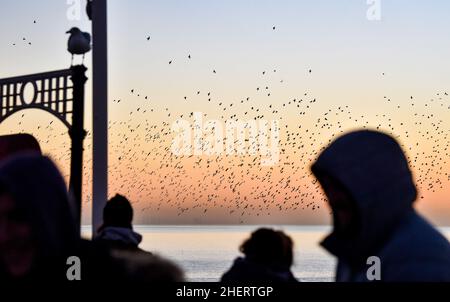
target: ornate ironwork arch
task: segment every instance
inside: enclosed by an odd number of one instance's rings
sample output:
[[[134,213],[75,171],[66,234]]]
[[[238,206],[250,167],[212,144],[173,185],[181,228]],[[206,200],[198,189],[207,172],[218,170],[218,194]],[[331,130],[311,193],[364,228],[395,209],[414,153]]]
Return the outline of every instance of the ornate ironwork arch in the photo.
[[[48,112],[56,117],[68,128],[72,143],[71,148],[71,168],[69,189],[78,203],[78,218],[81,218],[82,174],[82,164],[83,142],[86,133],[83,127],[84,121],[84,86],[87,79],[85,75],[86,67],[82,65],[78,65],[68,69],[22,76],[0,79],[0,124],[13,114],[26,109],[40,109]],[[30,86],[32,90],[28,100],[26,90]]]
[[[72,110],[73,96],[73,86],[70,80],[72,73],[72,69],[56,71],[25,76],[15,77],[0,80],[0,123],[15,113],[22,110],[34,108],[44,110],[52,114],[64,123],[69,130],[72,124],[71,116],[73,112]],[[28,87],[32,88],[31,99],[26,99],[27,97],[25,92]]]

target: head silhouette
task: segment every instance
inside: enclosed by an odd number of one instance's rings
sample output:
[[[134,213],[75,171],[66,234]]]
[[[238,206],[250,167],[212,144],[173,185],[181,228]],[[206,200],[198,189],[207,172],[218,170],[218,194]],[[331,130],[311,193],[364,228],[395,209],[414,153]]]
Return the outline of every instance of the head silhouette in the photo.
[[[132,229],[133,209],[128,199],[121,195],[117,194],[107,202],[103,212],[103,224],[102,229],[106,227],[116,227],[127,228]]]
[[[57,168],[49,158],[34,154],[22,154],[6,160],[0,167],[0,265],[3,277],[16,279],[51,278],[65,277],[64,271],[67,256],[73,252],[79,238],[74,218],[74,205],[68,195],[64,180]]]
[[[334,141],[321,153],[311,169],[323,188],[333,213],[334,227],[333,234],[324,244],[340,250],[338,254],[344,254],[350,259],[363,258],[374,251],[390,234],[400,219],[412,211],[414,202],[416,198],[416,190],[408,163],[403,151],[398,142],[391,136],[378,131],[366,130],[359,130],[342,135]]]
[[[240,250],[246,257],[250,261],[263,265],[275,270],[287,270],[293,265],[293,242],[290,237],[282,232],[267,228],[260,228],[252,233],[249,239],[248,239],[241,245]]]
[[[35,154],[41,155],[41,149],[38,141],[32,135],[26,134],[15,134],[13,135],[0,136],[0,161],[6,160],[9,157],[16,156],[25,153],[30,154],[34,153]]]
[[[173,262],[158,255],[148,253],[141,251],[134,251],[117,249],[112,251],[113,256],[123,268],[123,271],[126,282],[148,283],[163,282],[165,283],[170,282],[184,282],[185,278],[183,270],[178,265]]]

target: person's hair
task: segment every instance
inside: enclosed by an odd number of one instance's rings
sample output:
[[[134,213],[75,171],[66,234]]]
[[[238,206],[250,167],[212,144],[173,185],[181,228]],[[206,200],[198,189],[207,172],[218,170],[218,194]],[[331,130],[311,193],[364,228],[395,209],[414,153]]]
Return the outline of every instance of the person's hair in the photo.
[[[117,194],[108,201],[103,211],[103,223],[102,228],[109,227],[115,227],[132,228],[133,213],[133,209],[128,199],[121,195]]]
[[[123,276],[126,282],[151,283],[185,282],[185,276],[183,270],[178,265],[171,261],[162,257],[142,251],[121,250],[112,250],[111,255],[123,271]]]
[[[291,238],[283,232],[267,228],[260,228],[252,233],[249,239],[248,239],[240,246],[240,250],[249,260],[272,268],[278,270],[285,270],[290,268],[293,263],[293,242]]]

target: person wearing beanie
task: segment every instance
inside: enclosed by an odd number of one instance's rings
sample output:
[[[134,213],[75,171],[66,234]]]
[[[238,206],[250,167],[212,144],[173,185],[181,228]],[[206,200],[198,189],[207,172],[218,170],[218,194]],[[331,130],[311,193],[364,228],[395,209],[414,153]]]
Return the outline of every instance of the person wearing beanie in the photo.
[[[111,248],[128,249],[139,249],[138,246],[142,240],[142,236],[133,230],[132,222],[133,218],[133,209],[128,199],[121,195],[118,194],[110,199],[107,203],[103,211],[103,225],[99,228],[99,232],[94,241],[101,243]]]

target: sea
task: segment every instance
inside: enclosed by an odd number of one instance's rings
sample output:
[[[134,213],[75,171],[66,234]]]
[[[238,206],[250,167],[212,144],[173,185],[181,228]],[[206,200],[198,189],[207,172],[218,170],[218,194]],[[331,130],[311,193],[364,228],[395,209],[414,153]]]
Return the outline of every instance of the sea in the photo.
[[[133,228],[144,237],[140,247],[145,250],[160,255],[177,263],[185,272],[188,281],[195,282],[212,282],[219,281],[223,273],[229,269],[236,257],[241,256],[239,249],[240,244],[255,230],[261,226],[239,225],[178,225],[150,226],[138,225]],[[320,241],[332,230],[327,226],[263,226],[285,231],[293,239],[295,252],[294,257],[295,263],[292,270],[297,279],[304,282],[330,282],[334,280],[336,261],[334,257],[328,253],[320,246]],[[82,226],[82,236],[89,239],[91,230],[89,226]],[[450,241],[450,227],[439,229]]]

